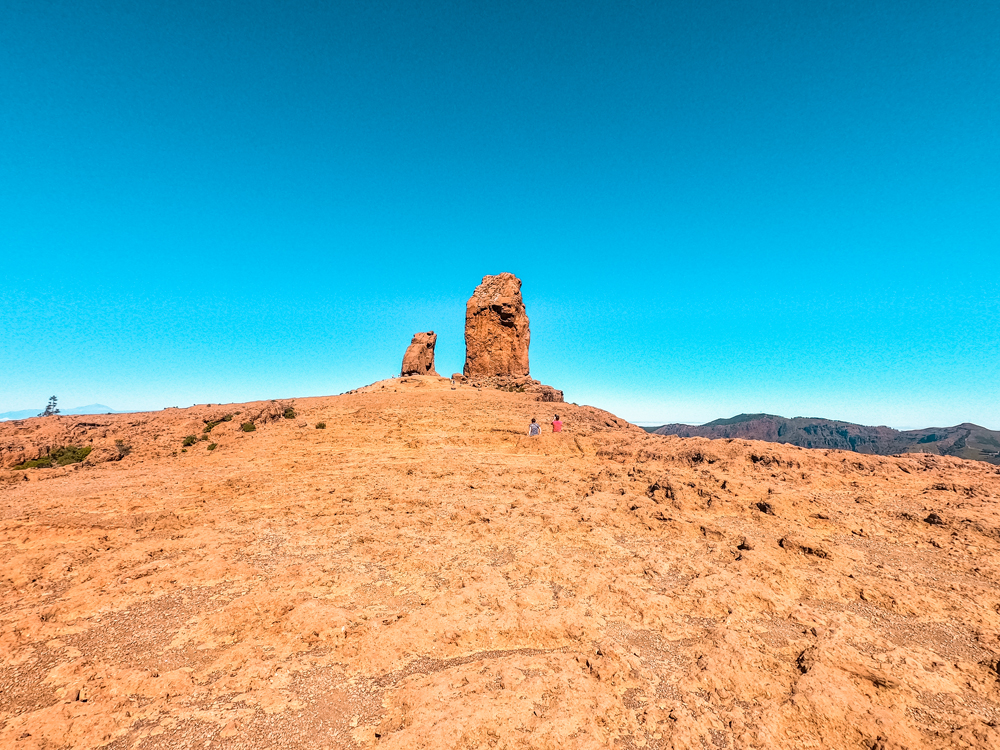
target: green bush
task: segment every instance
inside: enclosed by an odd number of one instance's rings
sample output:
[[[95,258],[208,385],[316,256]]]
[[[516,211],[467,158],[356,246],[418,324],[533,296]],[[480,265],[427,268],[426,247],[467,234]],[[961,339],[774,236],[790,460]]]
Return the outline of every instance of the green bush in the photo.
[[[182,446],[187,447],[193,445],[197,441],[197,437],[194,435],[187,435],[183,440]]]
[[[257,430],[253,422],[246,422],[241,425],[242,432],[252,432]]]
[[[217,446],[217,443],[212,443],[207,446],[207,450],[211,451],[215,450]]]
[[[284,410],[283,415],[285,419],[293,419],[297,416],[293,407],[288,407]]]
[[[13,466],[12,469],[17,470],[22,470],[34,468],[50,468],[53,466],[53,462],[50,456],[47,456],[32,460],[29,460],[17,465]]]
[[[210,433],[214,427],[224,422],[228,422],[232,420],[233,416],[232,414],[228,414],[218,420],[207,421],[202,433]]]
[[[11,468],[18,470],[33,468],[51,468],[55,466],[62,466],[82,462],[92,451],[92,446],[82,447],[67,445],[55,449],[45,456],[24,462]]]
[[[70,445],[60,448],[58,448],[50,454],[56,459],[57,465],[61,466],[81,462],[91,453],[93,447],[80,447]]]
[[[320,422],[315,425],[316,430],[317,429],[325,429],[326,427],[326,423],[324,422]]]

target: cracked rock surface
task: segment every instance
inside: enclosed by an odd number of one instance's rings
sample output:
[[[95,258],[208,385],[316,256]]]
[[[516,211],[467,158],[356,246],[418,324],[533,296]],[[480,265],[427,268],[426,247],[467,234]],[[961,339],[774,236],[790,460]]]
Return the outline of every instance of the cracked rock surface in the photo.
[[[1000,474],[989,464],[931,455],[879,457],[753,442],[653,436],[597,408],[558,404],[564,432],[525,435],[532,416],[547,427],[548,413],[530,394],[474,388],[431,377],[405,377],[377,383],[341,396],[100,416],[43,418],[0,424],[0,743],[3,748],[680,748],[1000,748]],[[95,448],[82,464],[14,471],[14,464],[70,442]],[[181,448],[191,434],[210,437]]]

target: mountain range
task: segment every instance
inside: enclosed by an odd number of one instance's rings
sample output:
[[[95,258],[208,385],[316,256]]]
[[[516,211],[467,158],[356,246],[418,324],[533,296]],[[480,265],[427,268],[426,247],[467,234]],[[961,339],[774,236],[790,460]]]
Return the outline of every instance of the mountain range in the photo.
[[[648,432],[661,435],[674,435],[682,437],[735,438],[766,441],[810,448],[845,450],[866,454],[891,455],[906,453],[926,453],[951,456],[1000,464],[1000,433],[971,423],[945,427],[901,431],[885,426],[868,426],[823,418],[803,417],[788,418],[767,414],[741,414],[728,419],[719,419],[700,426],[673,424],[645,428]]]
[[[117,413],[122,413],[105,405],[99,404],[92,404],[90,405],[77,407],[66,409],[60,409],[60,414],[65,415],[83,415]],[[0,413],[0,421],[25,419],[38,416],[44,411],[44,407],[37,409],[31,409],[12,411]]]

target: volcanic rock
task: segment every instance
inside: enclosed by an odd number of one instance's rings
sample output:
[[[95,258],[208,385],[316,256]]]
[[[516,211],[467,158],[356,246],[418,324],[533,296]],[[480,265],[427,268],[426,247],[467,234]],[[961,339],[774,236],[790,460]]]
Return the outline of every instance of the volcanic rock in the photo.
[[[984,462],[927,454],[886,457],[752,441],[655,436],[592,406],[539,404],[527,393],[452,385],[445,378],[405,377],[365,386],[343,395],[99,416],[59,416],[0,424],[0,748],[202,748],[397,750],[477,748],[827,750],[996,750],[1000,745],[1000,472]],[[24,470],[10,468],[49,446],[94,446],[83,463]],[[564,431],[554,434],[547,423],[557,411]],[[532,417],[543,426],[539,436],[526,436]],[[945,523],[924,523],[932,509]],[[190,434],[210,436],[185,447]]]
[[[415,333],[404,355],[401,372],[402,376],[413,375],[437,375],[434,369],[434,352],[437,336],[432,330],[424,333]]]
[[[478,388],[490,388],[513,393],[525,393],[531,395],[535,401],[544,402],[564,402],[563,392],[551,386],[543,384],[539,381],[528,377],[517,378],[505,376],[491,376],[471,379],[469,383]]]
[[[485,276],[467,303],[466,316],[466,358],[464,373],[467,377],[476,378],[495,376],[523,377],[529,375],[529,358],[528,353],[530,336],[529,323],[521,293],[521,280],[509,272],[493,276]]]

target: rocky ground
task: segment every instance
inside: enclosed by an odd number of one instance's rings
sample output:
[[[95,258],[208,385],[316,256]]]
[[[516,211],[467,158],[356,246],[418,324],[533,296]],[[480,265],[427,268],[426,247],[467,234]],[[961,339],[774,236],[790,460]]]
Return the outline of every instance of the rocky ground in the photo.
[[[387,381],[339,397],[169,410],[151,414],[44,418],[0,425],[0,593],[0,747],[7,748],[587,748],[1000,748],[1000,474],[995,466],[941,456],[874,457],[753,442],[653,436],[592,407],[535,403],[528,394],[471,388],[426,377]],[[95,448],[82,464],[14,472],[10,466],[68,442]],[[562,434],[524,435],[531,416],[547,425],[556,406],[567,428]],[[182,440],[229,414],[234,416],[185,449]]]

